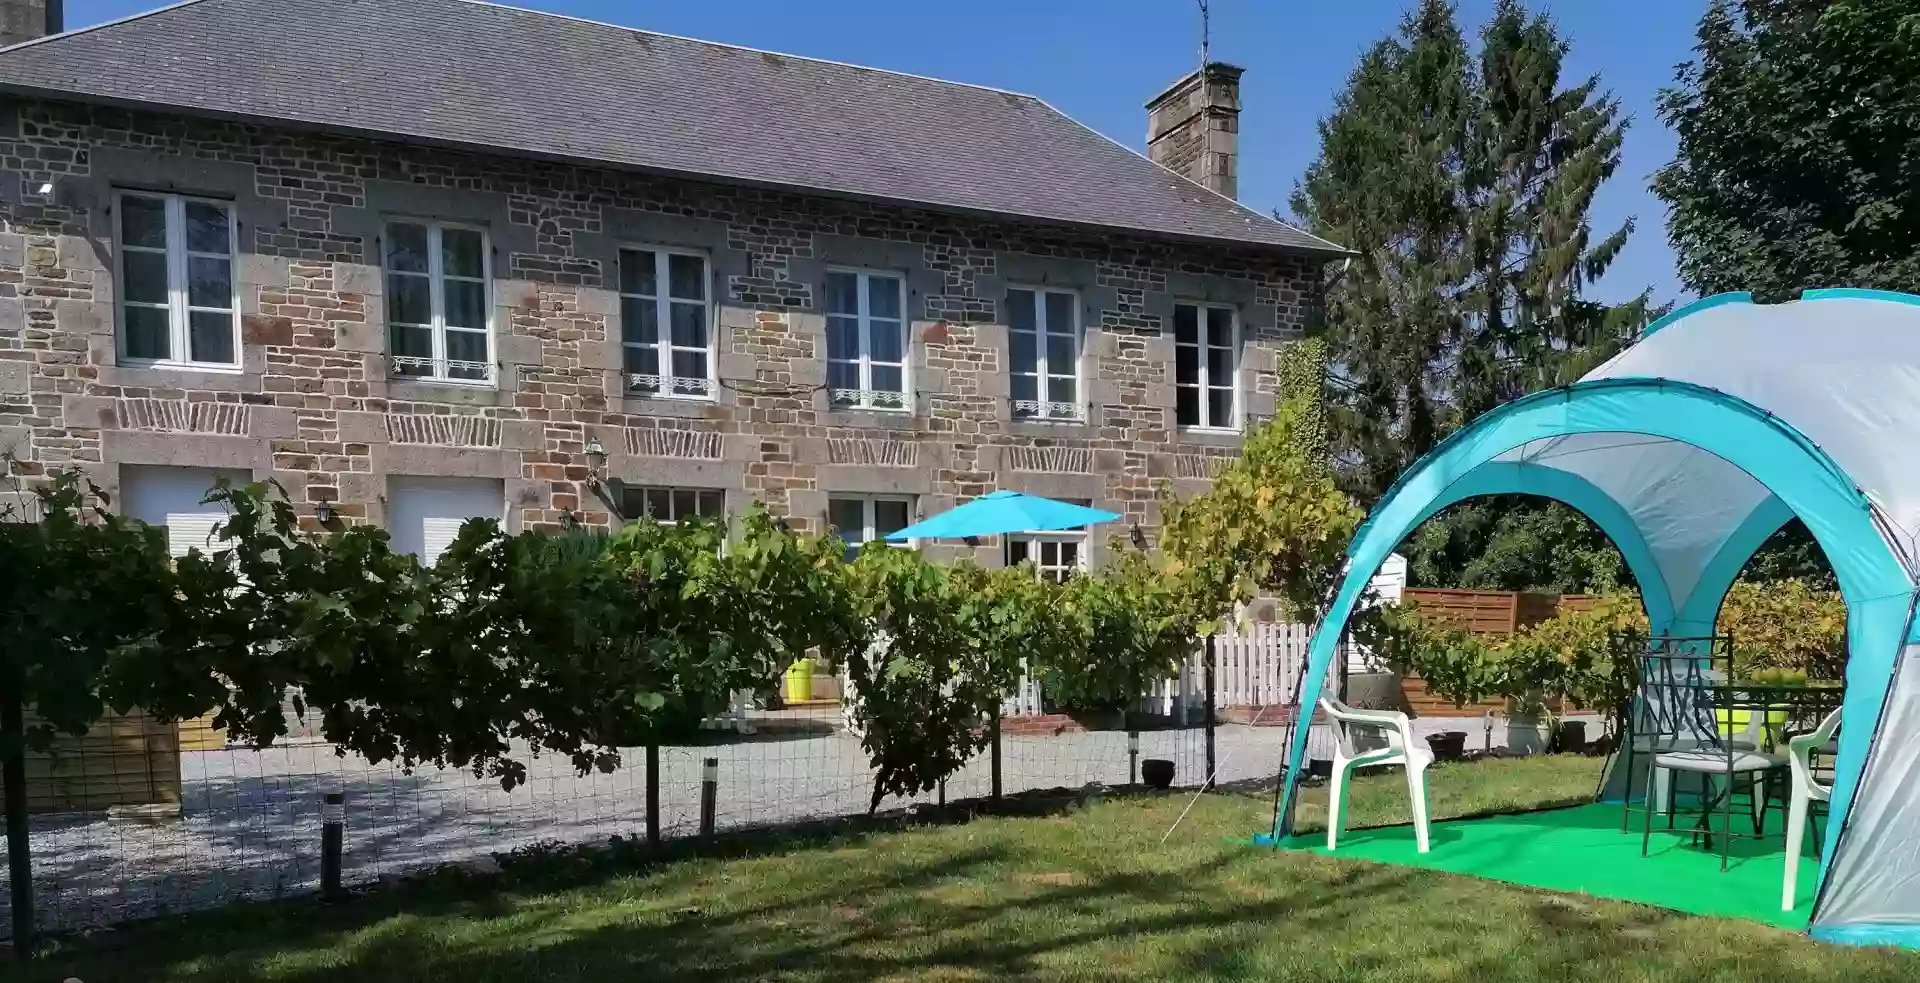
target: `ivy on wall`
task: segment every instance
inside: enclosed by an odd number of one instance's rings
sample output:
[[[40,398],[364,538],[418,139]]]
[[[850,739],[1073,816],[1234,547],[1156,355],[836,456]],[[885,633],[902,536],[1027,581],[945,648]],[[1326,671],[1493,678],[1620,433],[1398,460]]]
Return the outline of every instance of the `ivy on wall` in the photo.
[[[1327,366],[1327,345],[1323,338],[1309,337],[1282,347],[1278,352],[1276,370],[1279,380],[1279,398],[1282,403],[1292,403],[1296,408],[1290,440],[1294,449],[1304,460],[1330,468],[1328,423],[1325,402],[1324,382]]]

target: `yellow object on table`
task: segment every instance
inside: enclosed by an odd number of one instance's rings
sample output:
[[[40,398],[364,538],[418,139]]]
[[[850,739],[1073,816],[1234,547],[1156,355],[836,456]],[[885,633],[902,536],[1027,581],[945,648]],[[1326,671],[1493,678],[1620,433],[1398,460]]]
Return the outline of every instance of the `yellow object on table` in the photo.
[[[1716,711],[1719,734],[1722,738],[1733,739],[1744,737],[1752,725],[1754,711],[1735,708],[1731,709],[1720,709]],[[1781,742],[1788,719],[1787,709],[1783,707],[1777,709],[1769,708],[1766,712],[1764,731],[1760,744],[1763,748],[1772,746]]]

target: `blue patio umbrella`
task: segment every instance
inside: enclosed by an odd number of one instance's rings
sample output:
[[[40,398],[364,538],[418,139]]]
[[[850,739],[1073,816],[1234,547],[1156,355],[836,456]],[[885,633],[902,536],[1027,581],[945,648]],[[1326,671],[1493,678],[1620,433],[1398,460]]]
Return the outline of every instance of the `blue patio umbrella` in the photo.
[[[890,542],[917,539],[965,538],[1013,532],[1067,530],[1119,519],[1119,514],[1001,489],[885,536]]]

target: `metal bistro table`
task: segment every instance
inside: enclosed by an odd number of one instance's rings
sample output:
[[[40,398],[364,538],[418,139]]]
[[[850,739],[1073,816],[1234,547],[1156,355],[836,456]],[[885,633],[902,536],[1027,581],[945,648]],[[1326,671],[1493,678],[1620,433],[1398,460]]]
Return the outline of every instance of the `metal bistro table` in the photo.
[[[1758,717],[1762,739],[1756,751],[1773,752],[1784,747],[1790,737],[1813,731],[1844,699],[1844,682],[1832,681],[1764,682],[1746,679],[1703,678],[1699,684],[1704,691],[1702,703],[1712,708],[1721,740],[1739,739],[1744,722],[1737,719],[1740,714],[1748,714],[1748,722]],[[1713,833],[1709,819],[1721,796],[1730,796],[1734,791],[1731,782],[1708,805],[1696,827],[1708,849],[1713,847]],[[1771,801],[1776,774],[1769,774],[1763,785],[1765,801]],[[1755,818],[1755,835],[1761,834],[1766,808],[1763,801]],[[1785,716],[1776,723],[1775,716]]]
[[[1733,713],[1741,711],[1764,715],[1769,745],[1783,745],[1788,737],[1814,730],[1826,716],[1841,705],[1844,694],[1844,683],[1837,681],[1770,682],[1734,679],[1730,680],[1703,680],[1704,688],[1709,691],[1707,702],[1728,719],[1722,722],[1723,728],[1730,725]],[[1787,715],[1776,735],[1772,716],[1781,713]]]

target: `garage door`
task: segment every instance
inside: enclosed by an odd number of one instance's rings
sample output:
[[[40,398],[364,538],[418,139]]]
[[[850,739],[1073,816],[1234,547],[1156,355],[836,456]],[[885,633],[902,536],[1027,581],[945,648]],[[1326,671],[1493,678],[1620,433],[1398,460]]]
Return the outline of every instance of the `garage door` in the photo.
[[[181,556],[194,547],[206,552],[213,546],[212,531],[228,517],[225,509],[216,505],[203,504],[202,500],[222,476],[232,484],[243,485],[253,480],[251,474],[244,470],[128,465],[121,468],[120,510],[122,514],[167,529],[171,556]]]
[[[423,565],[432,566],[457,536],[460,526],[470,518],[502,519],[504,514],[504,483],[498,479],[394,477],[389,481],[388,526],[395,551],[415,554]]]

